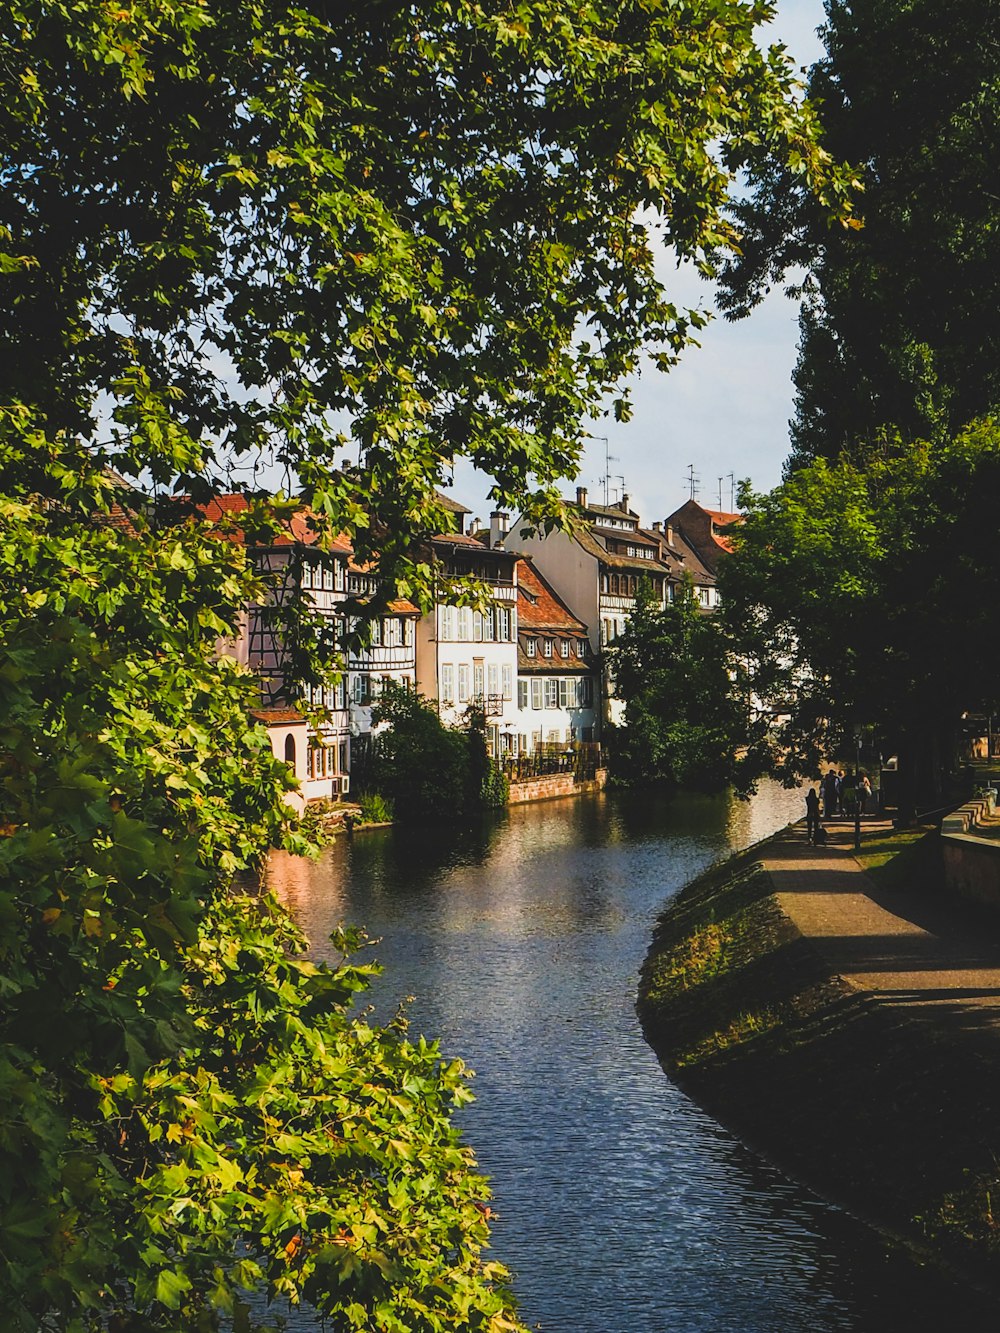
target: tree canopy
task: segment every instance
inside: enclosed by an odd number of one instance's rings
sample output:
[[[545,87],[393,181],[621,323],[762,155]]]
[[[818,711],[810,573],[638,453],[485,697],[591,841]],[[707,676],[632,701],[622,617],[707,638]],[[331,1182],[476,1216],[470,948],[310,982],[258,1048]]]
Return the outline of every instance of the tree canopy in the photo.
[[[0,225],[4,287],[0,400],[29,405],[32,429],[68,433],[99,447],[120,472],[202,496],[228,461],[234,485],[271,457],[289,469],[320,520],[353,533],[360,559],[377,554],[387,582],[427,583],[414,538],[448,526],[432,495],[460,454],[497,479],[497,499],[530,515],[558,478],[574,474],[587,413],[628,409],[620,386],[646,347],[668,365],[700,318],[674,305],[653,272],[656,240],[695,260],[735,240],[723,206],[736,171],[774,154],[834,208],[844,207],[848,181],[818,146],[813,109],[794,96],[788,59],[759,52],[752,34],[771,9],[757,0],[688,0],[665,7],[636,0],[580,8],[555,0],[527,4],[319,5],[227,0],[141,0],[131,5],[15,0],[0,17],[4,49]],[[349,438],[359,451],[356,468],[334,471]]]
[[[734,676],[736,669],[717,620],[701,611],[691,583],[681,584],[674,601],[660,608],[645,589],[623,632],[608,650],[616,697],[625,703],[624,727],[612,740],[614,775],[626,781],[662,781],[705,792],[721,791],[736,777],[736,752],[746,740],[746,712],[740,703]]]
[[[893,443],[860,463],[819,459],[800,467],[769,495],[744,494],[745,521],[730,531],[735,553],[720,566],[720,587],[731,636],[738,645],[752,692],[777,710],[782,720],[777,730],[762,735],[746,761],[756,772],[773,771],[791,779],[815,774],[820,763],[856,725],[874,726],[884,754],[899,753],[909,799],[934,804],[942,766],[951,762],[955,730],[963,712],[987,707],[997,699],[995,609],[999,590],[993,539],[1000,489],[1000,427],[989,418],[943,442]]]
[[[751,176],[751,190],[737,214],[746,234],[742,254],[729,266],[725,306],[732,314],[744,311],[793,264],[805,268],[800,353],[794,376],[797,392],[792,430],[793,462],[865,452],[884,428],[910,439],[939,440],[1000,405],[1000,276],[995,239],[1000,218],[1000,196],[991,188],[1000,142],[1000,14],[990,0],[959,0],[948,8],[947,23],[933,0],[826,0],[825,55],[809,73],[809,93],[822,108],[825,144],[833,155],[856,163],[865,190],[857,203],[861,228],[831,228],[792,173],[775,161]]]
[[[648,346],[668,364],[698,319],[674,307],[654,276],[653,232],[696,260],[734,237],[722,208],[733,173],[761,155],[777,154],[838,209],[848,185],[817,144],[814,112],[794,95],[786,60],[752,44],[767,5],[726,0],[605,4],[290,5],[261,0],[13,0],[0,11],[0,650],[0,1305],[14,1328],[185,1330],[250,1325],[241,1297],[309,1299],[334,1327],[417,1333],[514,1327],[503,1269],[485,1260],[484,1186],[448,1115],[467,1095],[461,1069],[396,1025],[376,1030],[347,1009],[367,970],[313,966],[279,905],[238,885],[272,845],[306,849],[283,798],[290,780],[250,718],[255,682],[217,649],[266,588],[248,553],[287,522],[288,507],[256,503],[231,524],[198,516],[216,486],[257,491],[259,465],[277,459],[311,513],[317,550],[346,531],[360,561],[376,557],[381,588],[427,600],[434,580],[420,541],[448,524],[433,492],[458,454],[497,477],[497,498],[540,515],[558,478],[573,471],[586,414],[599,410]],[[303,671],[330,672],[330,646],[305,627]],[[340,425],[359,452],[345,468]],[[146,494],[124,493],[108,464]]]

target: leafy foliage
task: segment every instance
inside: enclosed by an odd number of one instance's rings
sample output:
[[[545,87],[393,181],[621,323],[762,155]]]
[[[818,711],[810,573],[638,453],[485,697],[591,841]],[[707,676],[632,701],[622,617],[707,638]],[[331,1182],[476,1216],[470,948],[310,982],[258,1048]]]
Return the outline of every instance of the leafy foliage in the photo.
[[[371,788],[389,796],[396,821],[411,822],[475,814],[489,807],[505,804],[510,789],[487,753],[482,714],[472,711],[467,727],[450,729],[442,723],[435,704],[402,687],[387,686],[373,710],[373,722],[387,725],[375,738],[367,779]]]
[[[250,1290],[314,1303],[338,1329],[512,1329],[500,1267],[482,1261],[484,1186],[447,1116],[468,1097],[460,1064],[443,1062],[435,1046],[408,1043],[402,1023],[380,1032],[348,1011],[373,969],[348,962],[333,971],[302,960],[303,940],[275,902],[228,889],[236,872],[253,870],[269,843],[305,850],[282,798],[290,782],[287,767],[272,760],[266,734],[248,723],[255,682],[214,648],[256,586],[242,547],[210,538],[193,522],[158,534],[137,517],[129,528],[92,509],[103,478],[66,470],[60,506],[3,498],[0,555],[0,921],[0,1045],[0,1277],[6,1326],[140,1330],[211,1329]]]
[[[728,310],[741,313],[791,264],[807,269],[798,365],[793,462],[866,450],[882,429],[897,429],[910,439],[941,439],[1000,404],[1000,293],[994,239],[1000,217],[1000,199],[982,183],[991,178],[1000,142],[1000,83],[996,62],[1000,16],[991,0],[961,0],[949,7],[947,24],[934,0],[827,0],[826,57],[812,68],[809,92],[821,104],[826,145],[833,154],[856,163],[865,189],[858,206],[864,228],[831,229],[792,173],[773,162],[753,178],[751,196],[737,213],[748,239],[729,273]]]
[[[246,1289],[310,1300],[340,1329],[419,1330],[512,1328],[502,1270],[483,1261],[482,1184],[448,1125],[447,1110],[466,1096],[459,1070],[397,1030],[373,1031],[346,1010],[366,970],[314,968],[300,960],[301,940],[273,903],[235,896],[232,883],[273,845],[306,849],[284,801],[289,778],[248,716],[255,683],[218,651],[249,604],[276,592],[253,573],[245,551],[282,533],[293,504],[258,504],[209,528],[196,511],[220,486],[258,493],[258,467],[275,461],[301,489],[320,555],[345,531],[361,561],[377,558],[373,616],[397,593],[427,604],[435,586],[423,539],[449,525],[434,492],[459,454],[495,475],[497,500],[547,522],[560,517],[554,483],[574,470],[587,414],[629,408],[618,387],[647,346],[667,366],[701,319],[674,306],[654,275],[653,231],[696,261],[734,239],[722,210],[730,179],[747,161],[776,152],[841,212],[848,184],[817,145],[814,112],[794,96],[787,61],[752,44],[767,5],[724,0],[579,8],[548,0],[515,9],[467,2],[343,7],[248,0],[14,0],[0,9],[0,337],[0,868],[0,1302],[17,1328],[184,1330],[214,1328]],[[301,675],[328,671],[334,647],[295,605],[282,629]],[[106,465],[152,491],[151,504],[126,503]],[[345,467],[340,423],[359,452]],[[446,768],[467,773],[457,738]]]
[[[703,319],[674,305],[654,274],[654,235],[695,261],[735,240],[723,211],[730,181],[745,162],[774,152],[836,209],[848,187],[816,143],[815,113],[794,96],[788,60],[759,52],[752,35],[769,6],[740,0],[687,0],[665,7],[626,0],[582,8],[551,0],[516,7],[459,0],[419,5],[335,6],[238,0],[139,0],[125,9],[93,0],[13,0],[0,16],[3,43],[0,232],[5,299],[0,306],[0,402],[28,402],[47,438],[62,430],[100,447],[121,473],[205,498],[230,463],[227,486],[252,483],[258,463],[272,458],[295,474],[320,527],[351,532],[360,560],[377,558],[383,596],[429,597],[432,578],[419,539],[449,526],[434,492],[460,454],[496,478],[496,499],[518,513],[558,515],[554,482],[575,472],[587,414],[629,410],[621,385],[647,346],[667,367]],[[347,435],[351,434],[359,465],[339,469]]]
[[[625,702],[625,724],[611,748],[614,776],[629,782],[665,780],[687,788],[712,792],[722,790],[735,777],[735,753],[746,737],[745,711],[739,704],[732,676],[735,670],[717,620],[702,613],[690,581],[680,587],[674,601],[660,609],[645,588],[623,632],[608,651],[617,696]]]
[[[737,552],[719,570],[726,615],[755,694],[786,717],[779,732],[754,750],[750,761],[759,768],[792,777],[815,773],[823,754],[834,752],[838,737],[860,722],[877,727],[886,753],[900,752],[909,778],[929,797],[935,793],[955,725],[964,711],[988,706],[997,695],[994,614],[998,588],[992,536],[1000,493],[1000,426],[986,419],[945,443],[896,444],[860,465],[818,459],[798,470],[770,495],[743,495],[747,520],[732,532]]]

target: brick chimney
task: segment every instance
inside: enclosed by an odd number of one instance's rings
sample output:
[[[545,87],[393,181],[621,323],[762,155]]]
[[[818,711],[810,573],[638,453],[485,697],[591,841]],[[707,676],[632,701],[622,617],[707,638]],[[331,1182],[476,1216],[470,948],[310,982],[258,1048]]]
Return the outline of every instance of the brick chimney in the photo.
[[[585,509],[587,508],[588,495],[586,487],[581,486],[577,486],[576,491],[576,498],[577,504],[580,508]]]

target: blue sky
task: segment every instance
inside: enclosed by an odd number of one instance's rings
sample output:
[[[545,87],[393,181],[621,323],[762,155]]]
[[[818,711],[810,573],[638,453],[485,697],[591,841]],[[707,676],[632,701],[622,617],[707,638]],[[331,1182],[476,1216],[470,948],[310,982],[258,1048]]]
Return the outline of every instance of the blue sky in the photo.
[[[700,347],[691,349],[667,376],[650,369],[634,383],[634,417],[624,426],[609,420],[593,427],[594,433],[608,435],[617,498],[623,476],[631,506],[648,522],[666,516],[688,498],[687,471],[691,463],[701,480],[699,498],[708,508],[718,505],[719,477],[723,476],[723,508],[729,508],[729,473],[750,478],[757,489],[771,489],[780,479],[781,467],[788,450],[788,422],[792,408],[791,372],[795,361],[798,332],[796,303],[774,291],[748,319],[731,325],[718,317],[700,334]],[[762,32],[764,41],[784,43],[797,66],[808,66],[823,52],[815,30],[824,20],[822,0],[778,0],[776,22]],[[712,308],[712,289],[694,274],[684,273],[671,277],[669,292],[676,302]],[[483,480],[469,469],[458,467],[453,494],[485,518],[488,511]],[[604,443],[595,441],[587,452],[579,478],[594,497],[603,496]]]

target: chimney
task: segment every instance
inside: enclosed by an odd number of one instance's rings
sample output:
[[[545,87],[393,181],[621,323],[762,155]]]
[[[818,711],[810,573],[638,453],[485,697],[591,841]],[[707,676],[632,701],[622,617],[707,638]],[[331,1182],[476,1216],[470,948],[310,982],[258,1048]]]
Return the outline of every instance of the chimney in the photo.
[[[620,509],[624,512],[629,512],[629,498],[628,494],[623,492],[619,505]]]
[[[674,530],[671,524],[667,523],[665,526],[665,533],[668,546],[673,547],[674,543]]]
[[[489,544],[491,548],[499,546],[507,535],[509,527],[509,515],[503,510],[494,510],[490,516],[490,527]]]
[[[580,508],[585,509],[587,508],[587,488],[582,486],[577,486],[576,491],[576,498],[577,504]]]
[[[652,530],[657,533],[661,533],[661,521],[655,520],[652,524]]]

